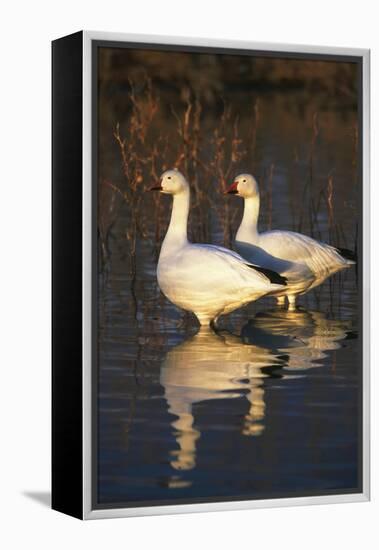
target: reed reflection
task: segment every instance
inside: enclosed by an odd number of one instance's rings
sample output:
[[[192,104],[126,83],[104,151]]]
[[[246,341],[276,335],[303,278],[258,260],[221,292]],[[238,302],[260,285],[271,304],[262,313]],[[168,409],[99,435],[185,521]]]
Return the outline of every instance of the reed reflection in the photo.
[[[224,332],[217,334],[208,329],[203,329],[193,337],[170,350],[167,354],[161,368],[160,382],[165,390],[165,395],[170,413],[176,417],[172,424],[177,445],[177,449],[170,452],[170,465],[177,470],[190,470],[196,467],[197,443],[202,434],[196,426],[193,409],[194,404],[215,399],[245,399],[248,403],[248,410],[241,423],[240,430],[242,435],[258,437],[262,434],[265,428],[265,393],[270,390],[266,383],[268,378],[291,378],[305,375],[307,369],[319,366],[327,351],[335,350],[341,347],[340,342],[348,335],[349,327],[347,322],[327,319],[323,313],[314,311],[288,311],[275,309],[271,311],[259,313],[242,328],[240,337]]]

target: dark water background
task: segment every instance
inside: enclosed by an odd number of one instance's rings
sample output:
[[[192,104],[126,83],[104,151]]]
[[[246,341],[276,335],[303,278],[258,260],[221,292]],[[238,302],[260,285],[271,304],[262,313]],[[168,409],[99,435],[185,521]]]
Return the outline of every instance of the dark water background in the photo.
[[[163,297],[157,286],[155,272],[160,243],[169,219],[171,204],[170,197],[153,198],[143,191],[138,208],[146,231],[136,236],[136,266],[131,256],[128,229],[131,217],[129,205],[121,203],[111,223],[106,242],[107,255],[99,263],[98,294],[98,502],[104,505],[171,502],[221,498],[261,498],[358,490],[360,480],[360,353],[357,274],[354,268],[337,275],[301,299],[296,313],[275,307],[273,298],[262,299],[221,319],[219,334],[200,331],[193,316],[180,311]],[[259,129],[254,157],[245,157],[235,169],[254,171],[262,187],[261,228],[297,229],[329,242],[354,249],[358,240],[357,221],[359,212],[356,143],[357,108],[350,94],[342,97],[328,90],[314,92],[272,88],[254,93],[259,99]],[[117,89],[109,93],[109,81],[100,97],[100,173],[120,185],[123,178],[119,152],[112,138],[112,128],[124,115]],[[232,235],[239,223],[242,204],[234,197],[226,199],[217,194],[213,204],[223,212],[228,200]],[[208,210],[209,241],[223,245],[226,236],[217,216]],[[333,219],[321,194],[333,175]],[[312,167],[309,156],[316,112],[318,129]],[[204,116],[204,126],[218,118],[213,109]],[[174,123],[165,116],[167,133],[173,132]],[[241,90],[234,93],[235,106],[241,105]],[[312,201],[319,204],[311,220]],[[160,232],[156,231],[156,216],[160,216]],[[247,135],[242,121],[241,136]],[[141,185],[148,186],[146,173]],[[208,153],[204,142],[204,162]],[[197,234],[192,220],[191,233]],[[218,186],[216,176],[210,185]]]

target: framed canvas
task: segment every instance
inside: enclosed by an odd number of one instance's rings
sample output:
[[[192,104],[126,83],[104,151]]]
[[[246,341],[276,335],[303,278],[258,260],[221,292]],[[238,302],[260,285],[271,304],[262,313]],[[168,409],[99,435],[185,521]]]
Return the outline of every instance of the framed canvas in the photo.
[[[170,513],[361,501],[369,499],[369,50],[127,35],[96,32],[80,32],[53,41],[53,301],[52,508],[83,519]]]

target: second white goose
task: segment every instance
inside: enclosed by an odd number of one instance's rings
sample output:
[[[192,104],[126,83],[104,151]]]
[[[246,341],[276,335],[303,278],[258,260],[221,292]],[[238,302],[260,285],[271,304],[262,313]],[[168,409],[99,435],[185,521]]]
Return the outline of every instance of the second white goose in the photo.
[[[160,251],[157,272],[158,284],[164,295],[173,303],[183,309],[194,313],[202,325],[209,325],[223,315],[276,290],[283,289],[286,283],[286,279],[270,269],[266,269],[245,260],[233,251],[214,245],[189,243],[187,236],[187,225],[190,203],[190,187],[184,176],[178,170],[169,170],[162,174],[159,184],[155,185],[150,189],[173,195],[173,204],[170,223]]]
[[[258,221],[260,201],[258,184],[253,176],[249,174],[242,174],[236,177],[232,185],[227,189],[226,193],[236,195],[244,198],[244,214],[235,239],[236,249],[246,260],[266,266],[278,272],[286,277],[288,282],[287,287],[274,292],[279,304],[283,304],[287,296],[290,309],[295,309],[297,296],[306,292],[322,283],[331,275],[354,264],[353,258],[354,254],[350,250],[336,248],[296,232],[279,230],[274,230],[262,233],[258,233]]]

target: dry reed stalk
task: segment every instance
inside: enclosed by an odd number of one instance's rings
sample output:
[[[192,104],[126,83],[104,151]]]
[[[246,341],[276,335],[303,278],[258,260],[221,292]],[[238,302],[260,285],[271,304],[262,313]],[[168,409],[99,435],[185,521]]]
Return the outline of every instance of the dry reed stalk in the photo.
[[[327,189],[327,193],[326,197],[328,217],[329,239],[332,243],[332,235],[335,222],[334,221],[334,208],[333,203],[334,199],[334,195],[333,176],[329,174],[328,178]]]
[[[112,227],[117,218],[119,210],[119,202],[117,201],[118,191],[122,195],[121,191],[108,180],[102,180],[99,184],[99,198],[98,221],[99,234],[101,249],[100,263],[102,268],[105,266],[110,256],[108,245],[109,234]]]
[[[256,160],[257,135],[259,127],[260,120],[260,116],[259,97],[254,101],[252,113],[251,130],[251,144],[250,148],[251,150],[253,167],[255,168]]]
[[[180,138],[179,145],[174,164],[176,168],[183,170],[186,175],[190,180],[194,191],[194,199],[192,203],[192,227],[195,234],[194,236],[196,240],[204,240],[208,234],[208,219],[206,215],[207,207],[207,196],[199,182],[199,172],[198,168],[203,165],[200,159],[201,127],[201,113],[202,109],[198,97],[192,101],[187,93],[186,106],[181,117],[172,106],[171,111],[177,122],[177,132]]]
[[[209,193],[205,190],[209,175],[206,170],[203,176],[203,185],[200,185],[199,176],[199,168],[204,166],[200,158],[201,136],[202,136],[201,127],[201,118],[202,108],[199,100],[196,97],[192,111],[192,118],[191,135],[189,139],[190,158],[191,158],[192,181],[195,189],[195,194],[196,204],[198,211],[198,216],[199,240],[208,241],[210,231],[209,220],[207,213],[209,202]]]
[[[216,174],[218,183],[217,188],[219,194],[225,192],[230,181],[242,159],[246,156],[247,151],[241,148],[242,142],[239,133],[238,116],[234,117],[231,134],[228,140],[228,129],[231,125],[231,113],[228,107],[225,106],[219,124],[215,129],[213,133],[214,156],[210,164],[214,173]],[[224,201],[224,205],[223,212],[215,208],[223,231],[223,241],[225,246],[230,247],[232,239],[230,208],[230,201]]]
[[[298,231],[302,233],[303,227],[303,223],[305,212],[305,207],[307,195],[309,199],[309,205],[308,212],[310,228],[310,232],[313,237],[314,233],[314,212],[313,195],[314,173],[314,161],[318,136],[319,136],[318,112],[314,112],[312,118],[312,129],[309,153],[308,168],[308,177],[305,182],[303,189],[298,227]]]
[[[298,195],[297,191],[299,187],[299,161],[300,163],[299,155],[297,147],[294,147],[293,152],[293,162],[290,167],[289,184],[289,203],[291,214],[291,229],[296,232],[296,217],[298,209],[297,206],[298,199]]]
[[[136,248],[137,234],[144,234],[142,218],[139,212],[139,208],[143,192],[142,185],[145,168],[157,154],[146,147],[147,136],[153,120],[158,110],[158,102],[153,93],[151,81],[147,79],[145,85],[145,93],[137,96],[133,85],[131,82],[129,97],[131,105],[131,112],[127,124],[127,139],[121,136],[119,122],[114,131],[114,137],[118,145],[121,156],[122,168],[125,180],[125,184],[120,193],[127,205],[130,217],[130,221],[125,232],[126,240],[129,246],[131,289],[134,305],[135,316],[137,320],[138,304],[137,295],[135,290],[137,275]]]
[[[272,227],[272,189],[273,179],[274,169],[274,165],[275,164],[271,163],[269,171],[268,186],[268,229],[270,230]]]

